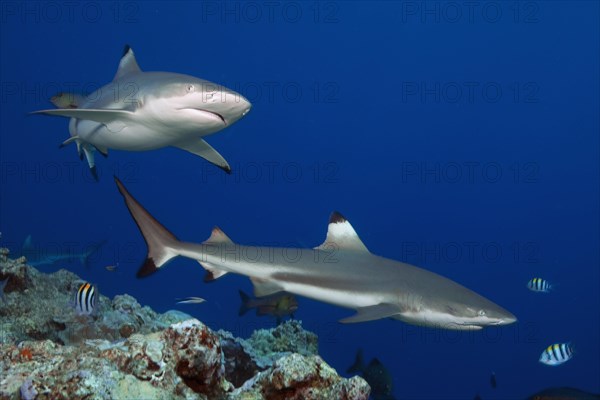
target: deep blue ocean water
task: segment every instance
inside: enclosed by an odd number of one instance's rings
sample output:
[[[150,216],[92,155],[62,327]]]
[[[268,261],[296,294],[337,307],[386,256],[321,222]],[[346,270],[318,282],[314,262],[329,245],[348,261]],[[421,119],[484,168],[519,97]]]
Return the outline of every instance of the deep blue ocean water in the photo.
[[[478,393],[485,399],[517,399],[549,386],[571,386],[600,393],[600,369],[599,96],[600,9],[598,2],[436,2],[154,2],[0,2],[0,44],[0,228],[2,244],[18,252],[27,234],[41,247],[83,248],[98,240],[109,240],[86,269],[77,262],[40,268],[47,272],[66,267],[93,283],[107,296],[128,293],[160,312],[176,307],[206,322],[213,329],[223,328],[242,336],[275,323],[272,319],[238,315],[238,289],[252,292],[248,279],[231,275],[209,285],[202,282],[204,272],[194,261],[179,259],[148,279],[135,279],[135,273],[145,254],[144,242],[115,187],[112,176],[117,174],[146,208],[180,238],[200,243],[217,224],[237,243],[313,247],[324,241],[329,213],[337,209],[349,219],[368,248],[376,254],[418,265],[453,279],[507,308],[519,318],[518,324],[475,332],[436,331],[386,319],[352,326],[335,322],[354,312],[303,298],[295,317],[320,336],[320,355],[342,374],[354,360],[356,350],[362,347],[367,361],[377,356],[393,376],[397,399],[471,399]],[[138,153],[111,151],[108,159],[96,156],[101,182],[94,182],[73,148],[56,148],[68,135],[68,119],[26,115],[31,111],[53,107],[47,99],[60,91],[90,92],[112,80],[124,45],[131,44],[142,70],[187,73],[230,87],[254,103],[248,116],[206,140],[231,163],[231,177],[199,158],[172,148]],[[546,367],[537,360],[548,344],[569,341],[576,347],[576,357],[558,368]],[[528,292],[526,282],[537,275],[559,285],[552,294]],[[199,306],[175,306],[175,298],[198,295],[209,301]],[[496,372],[498,388],[489,387],[490,371]],[[103,267],[118,263],[117,273]]]

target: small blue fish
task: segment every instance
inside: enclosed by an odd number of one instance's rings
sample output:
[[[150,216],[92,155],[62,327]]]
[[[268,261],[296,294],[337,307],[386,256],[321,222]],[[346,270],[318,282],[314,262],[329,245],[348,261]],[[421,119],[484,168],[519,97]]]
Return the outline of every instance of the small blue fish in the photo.
[[[79,288],[76,294],[75,299],[75,304],[76,312],[81,315],[90,315],[94,313],[96,302],[96,288],[89,283],[85,282]]]
[[[543,351],[540,357],[539,362],[551,366],[557,366],[562,364],[568,361],[572,358],[574,353],[570,343],[558,343],[549,346]]]
[[[552,286],[549,282],[544,279],[540,278],[533,278],[528,282],[527,286],[529,290],[536,292],[540,292],[547,293],[551,291],[553,287]]]

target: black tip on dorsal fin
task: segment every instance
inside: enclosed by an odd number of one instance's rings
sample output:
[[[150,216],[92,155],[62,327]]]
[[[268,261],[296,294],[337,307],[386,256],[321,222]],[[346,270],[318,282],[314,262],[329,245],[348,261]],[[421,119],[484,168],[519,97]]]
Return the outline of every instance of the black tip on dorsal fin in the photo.
[[[155,264],[152,258],[147,258],[143,265],[141,266],[136,274],[137,278],[142,278],[150,275],[157,271],[158,269]]]
[[[122,55],[122,57],[126,55],[129,51],[132,48],[127,44],[125,44],[124,49]]]
[[[347,221],[345,217],[340,213],[338,211],[334,211],[331,215],[330,218],[329,223],[343,223]]]

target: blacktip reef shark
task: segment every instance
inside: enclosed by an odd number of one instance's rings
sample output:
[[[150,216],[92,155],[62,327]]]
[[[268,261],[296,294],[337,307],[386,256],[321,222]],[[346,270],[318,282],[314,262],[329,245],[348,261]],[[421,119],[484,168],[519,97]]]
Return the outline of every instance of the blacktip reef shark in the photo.
[[[165,72],[142,72],[130,47],[126,46],[116,74],[111,82],[82,99],[77,99],[72,107],[36,111],[32,113],[67,117],[72,118],[69,129],[71,136],[64,144],[75,142],[84,150],[94,174],[93,152],[85,150],[95,149],[104,155],[108,155],[108,149],[135,151],[146,151],[170,146],[179,148],[201,157],[229,173],[231,169],[226,160],[202,138],[231,125],[248,113],[252,104],[241,95],[220,85],[188,75]]]
[[[248,276],[253,283],[255,295],[260,297],[283,291],[347,308],[355,309],[358,313],[339,322],[352,323],[388,318],[394,318],[411,324],[448,329],[474,330],[489,326],[507,325],[517,321],[515,316],[489,300],[449,279],[417,267],[375,255],[369,252],[351,225],[341,214],[334,212],[331,216],[325,242],[314,249],[282,248],[244,246],[235,244],[218,228],[214,228],[210,237],[205,242],[197,244],[180,241],[162,225],[132,197],[120,181],[115,178],[118,188],[148,247],[147,258],[137,273],[138,278],[154,273],[174,257],[182,256],[196,260],[208,271],[204,281],[214,280],[230,272]]]

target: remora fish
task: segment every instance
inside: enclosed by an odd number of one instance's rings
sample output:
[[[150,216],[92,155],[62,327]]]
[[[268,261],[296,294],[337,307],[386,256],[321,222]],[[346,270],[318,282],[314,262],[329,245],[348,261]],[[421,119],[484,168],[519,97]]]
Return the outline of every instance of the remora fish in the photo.
[[[238,93],[214,83],[187,75],[165,72],[143,72],[139,67],[131,48],[127,45],[113,81],[87,96],[82,104],[75,104],[76,108],[65,108],[36,111],[32,113],[69,117],[74,119],[74,125],[70,140],[89,144],[106,156],[109,148],[120,150],[135,151],[151,150],[169,146],[176,147],[197,155],[216,165],[227,172],[231,171],[228,163],[220,154],[201,138],[216,132],[234,123],[248,113],[251,107],[251,103]]]
[[[118,187],[148,246],[148,256],[136,275],[142,277],[152,274],[177,255],[197,260],[208,272],[205,280],[212,280],[231,272],[247,276],[253,281],[255,295],[259,297],[283,291],[351,309],[356,309],[357,314],[339,321],[345,323],[361,322],[391,317],[412,324],[439,328],[469,330],[491,326],[506,325],[516,321],[516,316],[474,292],[444,277],[417,267],[378,256],[369,252],[347,220],[337,212],[332,213],[325,242],[313,249],[237,246],[218,228],[214,228],[209,239],[199,245],[180,241],[144,209],[128,192],[121,182],[115,178]]]

